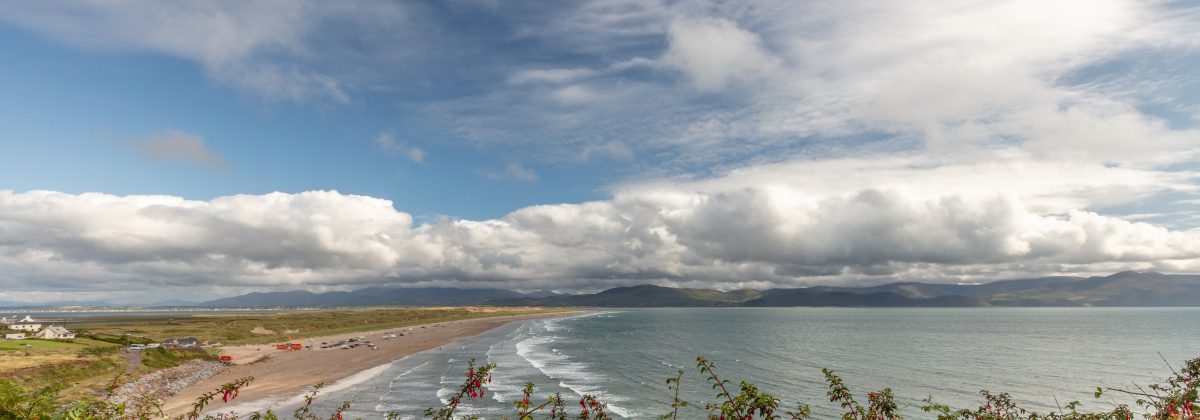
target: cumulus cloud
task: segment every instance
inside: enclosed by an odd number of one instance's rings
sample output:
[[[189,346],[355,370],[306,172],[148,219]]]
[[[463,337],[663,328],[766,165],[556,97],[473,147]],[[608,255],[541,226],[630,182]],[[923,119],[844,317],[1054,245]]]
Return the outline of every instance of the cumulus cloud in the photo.
[[[402,155],[414,162],[418,163],[422,163],[427,155],[423,150],[414,146],[408,146],[406,143],[396,140],[394,134],[387,132],[378,134],[375,138],[375,143],[381,150],[390,155]]]
[[[202,137],[175,129],[168,129],[144,138],[129,140],[127,144],[140,152],[147,159],[156,162],[161,162],[177,160],[206,166],[215,170],[228,169],[227,161],[207,147]]]
[[[1128,202],[1146,194],[1194,191],[1195,174],[1088,165],[1037,164],[992,155],[992,167],[915,159],[806,162],[751,168],[709,181],[647,183],[617,187],[611,199],[586,203],[532,206],[489,221],[442,219],[419,224],[387,200],[328,191],[229,196],[200,202],[171,196],[121,196],[93,193],[75,195],[48,191],[0,192],[0,283],[10,293],[54,290],[131,291],[150,283],[168,288],[215,287],[224,290],[289,287],[358,287],[381,283],[506,286],[519,288],[596,289],[645,281],[723,287],[877,283],[892,280],[972,281],[1054,273],[1097,273],[1124,268],[1200,272],[1200,231],[1182,230],[1102,214],[1088,208],[1100,202]],[[823,171],[834,165],[862,170],[853,180]],[[1017,174],[1007,179],[994,177],[994,172]],[[1025,180],[1053,176],[1035,184]]]

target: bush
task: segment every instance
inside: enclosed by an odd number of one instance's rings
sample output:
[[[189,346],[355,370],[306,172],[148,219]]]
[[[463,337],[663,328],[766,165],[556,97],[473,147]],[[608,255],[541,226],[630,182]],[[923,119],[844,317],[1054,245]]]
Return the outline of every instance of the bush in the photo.
[[[172,349],[162,348],[158,348],[146,349],[142,350],[142,364],[148,367],[158,369],[174,367],[195,359],[213,359],[214,357],[203,350],[198,348]]]
[[[0,419],[65,419],[80,420],[103,419],[173,419],[197,420],[204,409],[220,397],[223,403],[237,398],[241,389],[254,382],[251,376],[220,387],[199,397],[188,414],[172,418],[161,412],[161,401],[142,400],[124,404],[112,404],[108,399],[76,401],[62,405],[56,402],[58,388],[49,387],[29,394],[9,381],[0,380]],[[701,357],[697,359],[697,370],[716,392],[716,400],[703,403],[709,420],[794,419],[811,419],[811,408],[804,404],[781,414],[779,398],[761,391],[750,383],[741,382],[735,389],[730,381],[720,378],[713,363]],[[1108,391],[1133,395],[1142,418],[1156,420],[1197,420],[1200,407],[1196,400],[1200,385],[1200,357],[1187,362],[1185,366],[1163,382],[1132,390],[1098,388],[1095,392],[1096,399]],[[1041,413],[1019,407],[1008,395],[980,391],[984,401],[975,409],[955,409],[935,402],[932,397],[926,398],[920,409],[940,420],[1132,420],[1135,415],[1133,407],[1121,405],[1108,412],[1084,413],[1078,411],[1079,402],[1071,402],[1057,412]],[[842,420],[885,420],[902,419],[892,392],[889,388],[867,394],[861,403],[838,375],[828,370],[822,370],[829,387],[826,397],[840,406]],[[549,395],[542,403],[534,403],[534,383],[527,383],[521,400],[514,402],[515,419],[532,420],[535,416],[560,420],[571,418],[583,420],[609,419],[606,404],[592,395],[584,395],[578,402],[579,408],[574,415],[568,414],[566,402],[560,394]],[[438,420],[475,417],[456,417],[455,412],[464,398],[483,398],[496,366],[492,362],[478,367],[472,358],[460,391],[450,398],[444,407],[426,409],[425,416]],[[680,400],[678,389],[686,371],[680,370],[677,376],[667,379],[667,386],[675,395],[670,411],[659,418],[677,420],[680,408],[690,406],[691,402]],[[305,404],[291,414],[296,419],[314,420],[320,418],[310,409],[322,385],[317,385],[305,398]],[[279,419],[278,415],[269,410],[245,415],[223,415],[204,419]],[[342,420],[342,413],[351,406],[345,401],[327,418]],[[389,420],[399,418],[399,412],[386,415]],[[116,389],[115,380],[110,389]]]

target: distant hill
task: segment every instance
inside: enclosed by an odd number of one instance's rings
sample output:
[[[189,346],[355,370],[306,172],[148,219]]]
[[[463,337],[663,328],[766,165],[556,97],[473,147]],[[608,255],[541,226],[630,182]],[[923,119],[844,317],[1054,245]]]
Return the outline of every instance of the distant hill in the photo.
[[[761,298],[746,302],[743,306],[778,307],[816,306],[851,307],[959,307],[982,306],[980,301],[976,298],[954,295],[947,295],[924,298],[909,297],[890,292],[856,293],[841,291],[826,291],[799,289],[771,293]]]
[[[0,308],[22,309],[27,308],[43,308],[66,307],[108,307],[121,306],[109,302],[95,301],[63,301],[41,302],[35,304],[31,304],[27,302],[0,301]]]
[[[371,288],[348,292],[311,293],[305,291],[254,293],[196,304],[208,307],[299,306],[415,306],[442,305],[555,306],[630,307],[711,307],[734,306],[765,307],[823,306],[858,307],[931,307],[1018,306],[1200,306],[1200,275],[1169,275],[1153,272],[1122,272],[1102,277],[1053,277],[1000,281],[978,285],[901,282],[869,287],[822,287],[758,290],[746,289],[730,291],[645,285],[612,288],[598,293],[572,295],[543,291],[524,293],[501,289],[416,288]]]
[[[1042,284],[1017,290],[1008,290],[998,291],[987,296],[986,301],[993,306],[1200,306],[1200,276],[1192,275],[1167,275],[1154,272],[1121,272],[1109,276]]]
[[[1000,281],[976,285],[932,284],[907,282],[862,288],[817,287],[812,289],[829,292],[870,293],[892,293],[909,298],[920,299],[954,296],[977,299],[978,306],[1200,306],[1200,275],[1168,275],[1155,272],[1136,272],[1128,271],[1101,277],[1050,277],[1031,279]]]
[[[271,292],[258,292],[200,303],[196,306],[213,307],[262,307],[285,306],[447,306],[476,305],[489,301],[527,297],[522,293],[501,289],[418,288],[395,288],[375,287],[348,292],[336,292],[314,293],[306,291]]]
[[[649,285],[638,286],[612,288],[595,294],[563,295],[540,298],[526,297],[516,299],[496,300],[489,303],[504,306],[589,306],[612,307],[685,307],[734,306],[745,302],[762,295],[756,290],[741,290],[729,292],[707,289],[673,288]]]
[[[148,308],[158,308],[181,307],[185,307],[196,306],[198,303],[194,301],[189,301],[177,299],[171,299],[167,300],[142,305]]]
[[[678,289],[655,286],[641,286],[614,288],[599,293],[535,299],[527,298],[491,302],[500,305],[634,307],[657,306],[737,306],[770,307],[820,306],[851,307],[964,307],[987,306],[1200,306],[1200,275],[1169,275],[1153,272],[1122,272],[1105,277],[1054,277],[1001,281],[976,285],[903,282],[860,288],[826,286],[794,289],[744,290],[726,292],[704,289]]]

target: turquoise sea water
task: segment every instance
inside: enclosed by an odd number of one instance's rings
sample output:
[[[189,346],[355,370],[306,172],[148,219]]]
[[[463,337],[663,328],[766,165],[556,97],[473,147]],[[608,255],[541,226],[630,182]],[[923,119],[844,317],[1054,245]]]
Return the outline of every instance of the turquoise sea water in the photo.
[[[420,418],[423,408],[439,405],[461,382],[469,357],[499,364],[486,398],[465,401],[460,412],[496,419],[514,412],[511,407],[525,381],[535,382],[537,397],[556,392],[576,403],[580,394],[592,393],[609,403],[611,413],[628,418],[653,418],[670,410],[671,395],[664,380],[684,368],[683,397],[696,407],[683,418],[703,418],[702,401],[712,401],[713,393],[695,367],[695,357],[701,354],[717,364],[719,375],[736,383],[742,379],[782,398],[788,408],[801,401],[812,404],[817,418],[833,418],[837,411],[827,401],[821,367],[834,369],[858,395],[887,386],[892,388],[909,418],[928,418],[917,407],[926,395],[960,408],[979,401],[979,389],[1009,392],[1019,403],[1046,411],[1076,399],[1097,410],[1111,405],[1090,395],[1097,386],[1123,387],[1163,378],[1170,372],[1159,355],[1174,364],[1200,356],[1200,309],[1152,308],[801,308],[789,309],[707,308],[601,310],[581,316],[516,323],[437,349],[409,356],[328,391],[317,400],[325,411],[345,400],[352,401],[351,417],[378,418],[387,410],[399,410],[411,418]]]

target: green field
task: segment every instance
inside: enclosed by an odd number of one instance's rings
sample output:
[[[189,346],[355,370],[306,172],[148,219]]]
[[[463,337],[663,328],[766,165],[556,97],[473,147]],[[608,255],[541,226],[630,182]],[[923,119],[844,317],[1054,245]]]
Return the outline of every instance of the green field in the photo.
[[[88,345],[61,341],[57,341],[33,339],[25,339],[23,340],[6,340],[0,341],[0,351],[11,350],[27,350],[33,352],[38,352],[48,350],[84,348]],[[26,347],[28,344],[30,347]]]
[[[195,337],[203,341],[226,344],[262,344],[283,341],[293,337],[311,337],[372,330],[395,328],[423,324],[489,317],[551,312],[547,310],[514,309],[440,308],[398,308],[392,309],[348,310],[257,314],[198,315],[128,317],[106,320],[74,323],[72,328],[79,334],[115,342],[123,342],[127,334],[132,342],[157,342],[176,337]]]
[[[78,338],[71,340],[50,340],[34,339],[12,340],[0,340],[0,351],[27,351],[35,353],[50,350],[73,349],[82,349],[92,347],[100,347],[117,346],[115,344],[84,338]]]

